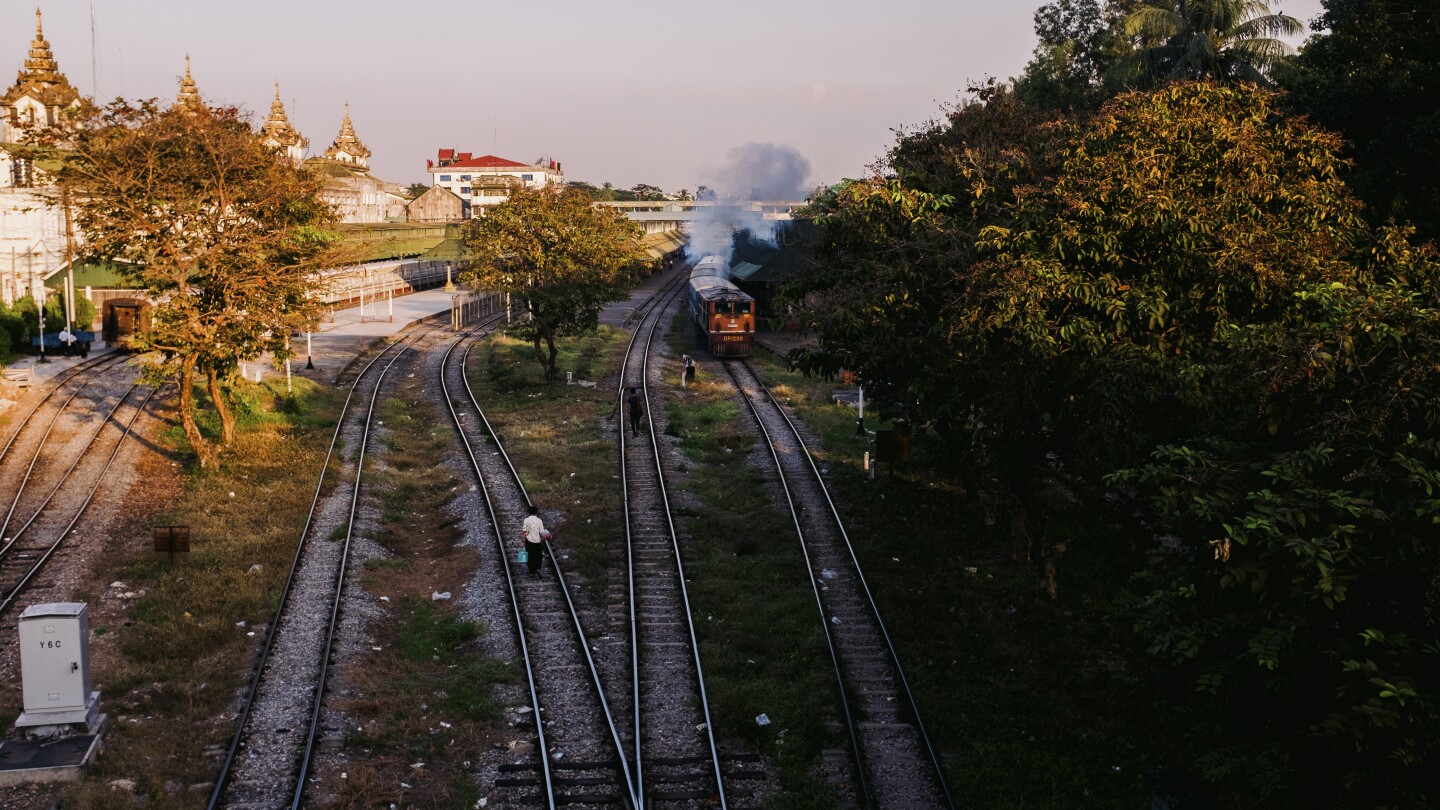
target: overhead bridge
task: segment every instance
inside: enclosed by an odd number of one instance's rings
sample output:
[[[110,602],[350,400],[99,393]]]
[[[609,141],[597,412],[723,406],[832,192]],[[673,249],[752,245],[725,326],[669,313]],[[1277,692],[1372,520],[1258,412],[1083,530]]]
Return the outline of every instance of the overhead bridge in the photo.
[[[662,200],[656,201],[597,202],[596,206],[621,210],[631,220],[641,225],[647,234],[665,231],[686,230],[694,221],[726,221],[741,225],[748,220],[761,221],[790,221],[794,210],[805,205],[805,201],[683,201]]]

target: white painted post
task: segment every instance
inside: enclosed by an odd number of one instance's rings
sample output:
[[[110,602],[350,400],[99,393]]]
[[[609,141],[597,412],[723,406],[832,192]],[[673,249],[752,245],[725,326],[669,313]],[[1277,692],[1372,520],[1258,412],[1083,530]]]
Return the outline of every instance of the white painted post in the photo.
[[[288,357],[285,362],[287,394],[293,392],[291,370],[291,362]]]
[[[387,290],[388,323],[389,322],[393,323],[394,319],[393,312],[393,290]]]

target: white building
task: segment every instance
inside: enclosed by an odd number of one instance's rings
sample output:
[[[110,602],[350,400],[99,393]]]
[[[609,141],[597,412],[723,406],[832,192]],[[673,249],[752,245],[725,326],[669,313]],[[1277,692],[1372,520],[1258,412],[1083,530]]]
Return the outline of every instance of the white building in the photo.
[[[490,155],[475,158],[469,152],[459,153],[452,149],[439,149],[437,161],[427,161],[427,169],[432,177],[432,185],[448,189],[464,202],[464,215],[467,219],[484,215],[485,211],[507,200],[510,189],[516,186],[539,188],[555,183],[564,184],[564,176],[559,162],[544,157],[531,165]]]
[[[303,165],[327,178],[321,199],[333,207],[341,223],[371,223],[400,222],[405,220],[405,206],[410,200],[405,186],[380,180],[369,174],[368,159],[372,153],[355,134],[347,103],[339,133],[322,157],[307,159]]]
[[[65,259],[65,224],[58,191],[41,168],[35,165],[22,143],[31,130],[57,124],[64,111],[83,104],[80,94],[59,70],[48,42],[44,37],[40,14],[37,9],[35,38],[14,84],[0,96],[0,299],[8,304],[27,295],[44,299],[44,280],[63,268]]]

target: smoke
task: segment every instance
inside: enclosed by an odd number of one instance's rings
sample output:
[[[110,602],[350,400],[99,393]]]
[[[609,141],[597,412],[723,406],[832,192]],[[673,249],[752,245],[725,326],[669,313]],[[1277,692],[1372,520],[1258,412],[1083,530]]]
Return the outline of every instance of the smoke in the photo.
[[[709,169],[704,173],[710,177],[707,184],[718,193],[721,202],[731,202],[735,205],[697,207],[697,218],[692,222],[686,254],[692,261],[708,255],[721,255],[730,261],[735,231],[748,230],[752,238],[774,244],[778,222],[764,219],[761,212],[745,204],[751,201],[799,201],[807,197],[807,181],[811,172],[810,162],[794,147],[767,143],[751,142],[728,150],[726,163],[718,169]]]
[[[715,172],[714,186],[725,198],[741,200],[799,200],[805,197],[807,180],[811,172],[810,162],[793,147],[766,143],[751,142],[727,151],[727,164]]]

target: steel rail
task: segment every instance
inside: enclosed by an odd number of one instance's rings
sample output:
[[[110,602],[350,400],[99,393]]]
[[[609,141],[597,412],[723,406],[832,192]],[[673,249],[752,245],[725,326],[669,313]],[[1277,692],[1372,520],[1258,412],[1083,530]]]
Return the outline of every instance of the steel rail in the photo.
[[[632,764],[627,756],[595,662],[585,635],[579,612],[570,593],[558,556],[548,541],[544,541],[547,553],[554,568],[580,648],[584,655],[608,729],[624,774],[627,792],[632,806],[638,808],[638,786],[631,770]],[[474,344],[467,345],[461,360],[462,378],[470,401],[495,446],[527,506],[534,504],[498,433],[488,419],[480,405],[467,376],[463,372],[465,363]],[[497,548],[503,560],[506,554],[502,532],[490,501],[488,488],[484,488],[496,534]],[[520,618],[517,594],[507,564],[506,575],[518,623]],[[466,437],[465,446],[476,469],[477,477],[482,477],[478,461]],[[459,428],[458,417],[451,408],[453,416]]]
[[[298,770],[291,803],[292,810],[300,808],[313,755],[328,677],[330,660],[333,654],[347,579],[348,558],[354,531],[354,525],[362,488],[364,462],[379,394],[383,387],[383,381],[390,368],[418,342],[421,335],[418,331],[410,340],[397,343],[399,348],[379,372],[365,415],[361,436],[361,442],[355,464],[355,472],[349,513],[346,522],[346,531],[340,551],[340,559],[336,567],[334,592],[319,671],[314,688],[311,715],[306,733],[306,742]]]
[[[3,449],[0,449],[0,461],[4,458],[33,415],[66,384],[85,372],[98,371],[108,367],[118,360],[126,359],[125,355],[116,353],[98,356],[92,359],[86,360],[72,368],[64,377],[57,378],[46,393],[44,397],[33,406],[18,423],[8,439]]]
[[[847,551],[860,587],[887,650],[918,732],[933,769],[933,775],[949,809],[955,810],[956,804],[945,777],[942,762],[925,727],[918,703],[900,661],[899,655],[884,622],[842,519],[810,451],[794,422],[760,379],[758,374],[743,360],[738,364],[743,366],[790,429],[798,446],[804,451],[804,458],[820,491],[824,496],[831,516]]]
[[[624,519],[627,565],[628,622],[630,633],[635,761],[639,807],[643,808],[643,792],[642,721],[643,717],[640,694],[640,674],[637,599],[632,524],[629,507],[630,500],[628,467],[625,462],[624,396],[626,375],[630,358],[641,330],[638,326],[627,343],[620,371],[620,385],[617,392],[618,402],[615,412],[620,415],[618,434],[618,451]],[[647,316],[661,298],[672,297],[684,276],[682,272],[676,280],[668,283],[655,295],[650,297],[637,312],[644,310]]]
[[[856,770],[857,786],[867,809],[874,807],[862,757],[862,750],[857,732],[855,716],[847,691],[843,668],[834,635],[826,616],[825,603],[815,575],[809,547],[796,502],[783,469],[773,440],[751,397],[747,394],[734,370],[735,365],[745,365],[743,361],[725,361],[723,364],[750,411],[761,433],[776,469],[777,475],[787,502],[805,563],[807,578],[810,583],[820,617],[820,622],[836,678],[838,692],[846,729],[850,742],[853,764]]]
[[[18,484],[13,498],[0,525],[0,537],[6,538],[4,547],[0,549],[0,558],[9,550],[10,537],[6,534],[22,497],[49,438],[60,418],[73,400],[88,388],[93,379],[82,382],[59,407],[49,421],[39,440],[26,469]],[[18,428],[12,442],[20,434]],[[27,423],[34,411],[25,418]],[[10,445],[6,444],[5,453],[10,449]],[[58,385],[51,393],[59,390]],[[128,390],[121,400],[130,393]]]
[[[696,683],[720,809],[727,810],[728,804],[701,661],[698,641],[687,587],[682,553],[665,483],[665,477],[653,418],[648,418],[646,423],[650,438],[651,453],[657,476],[658,489],[674,556],[679,591],[696,674]],[[626,445],[623,421],[619,433],[622,486],[626,505],[625,516],[627,552],[629,556],[630,600],[635,700],[637,704],[636,721],[636,764],[643,760],[640,735],[638,640],[638,622],[636,617],[632,533],[629,505],[628,474],[626,470]],[[650,325],[642,351],[639,386],[643,395],[646,413],[652,414],[648,380],[649,359],[655,335],[666,307],[657,306],[648,317]],[[627,348],[620,376],[622,384],[617,392],[618,407],[623,408],[625,383],[634,344],[643,326],[643,321]],[[677,283],[669,296],[670,300],[676,297],[684,285]],[[640,787],[644,788],[642,777]]]
[[[130,419],[102,469],[97,475],[94,483],[72,519],[49,546],[44,553],[14,587],[10,589],[0,604],[0,613],[8,610],[32,579],[55,553],[65,538],[77,524],[93,500],[109,469],[129,435],[134,423],[158,389],[152,388]],[[87,444],[87,451],[95,442],[116,411],[139,385],[131,387],[101,423]],[[39,509],[48,504],[84,458],[84,453],[75,461]],[[35,521],[33,517],[16,535],[16,539]],[[10,544],[4,550],[9,551]]]
[[[343,404],[317,483],[305,524],[301,531],[290,569],[269,623],[269,628],[259,656],[252,668],[252,676],[236,722],[236,729],[207,804],[209,810],[216,809],[232,775],[234,762],[244,739],[244,732],[262,680],[262,673],[268,661],[277,635],[278,623],[286,607],[305,551],[308,545],[308,538],[335,452],[356,387],[374,364],[394,349],[401,346],[403,342],[396,342],[388,345],[363,366],[349,386],[349,391]]]

